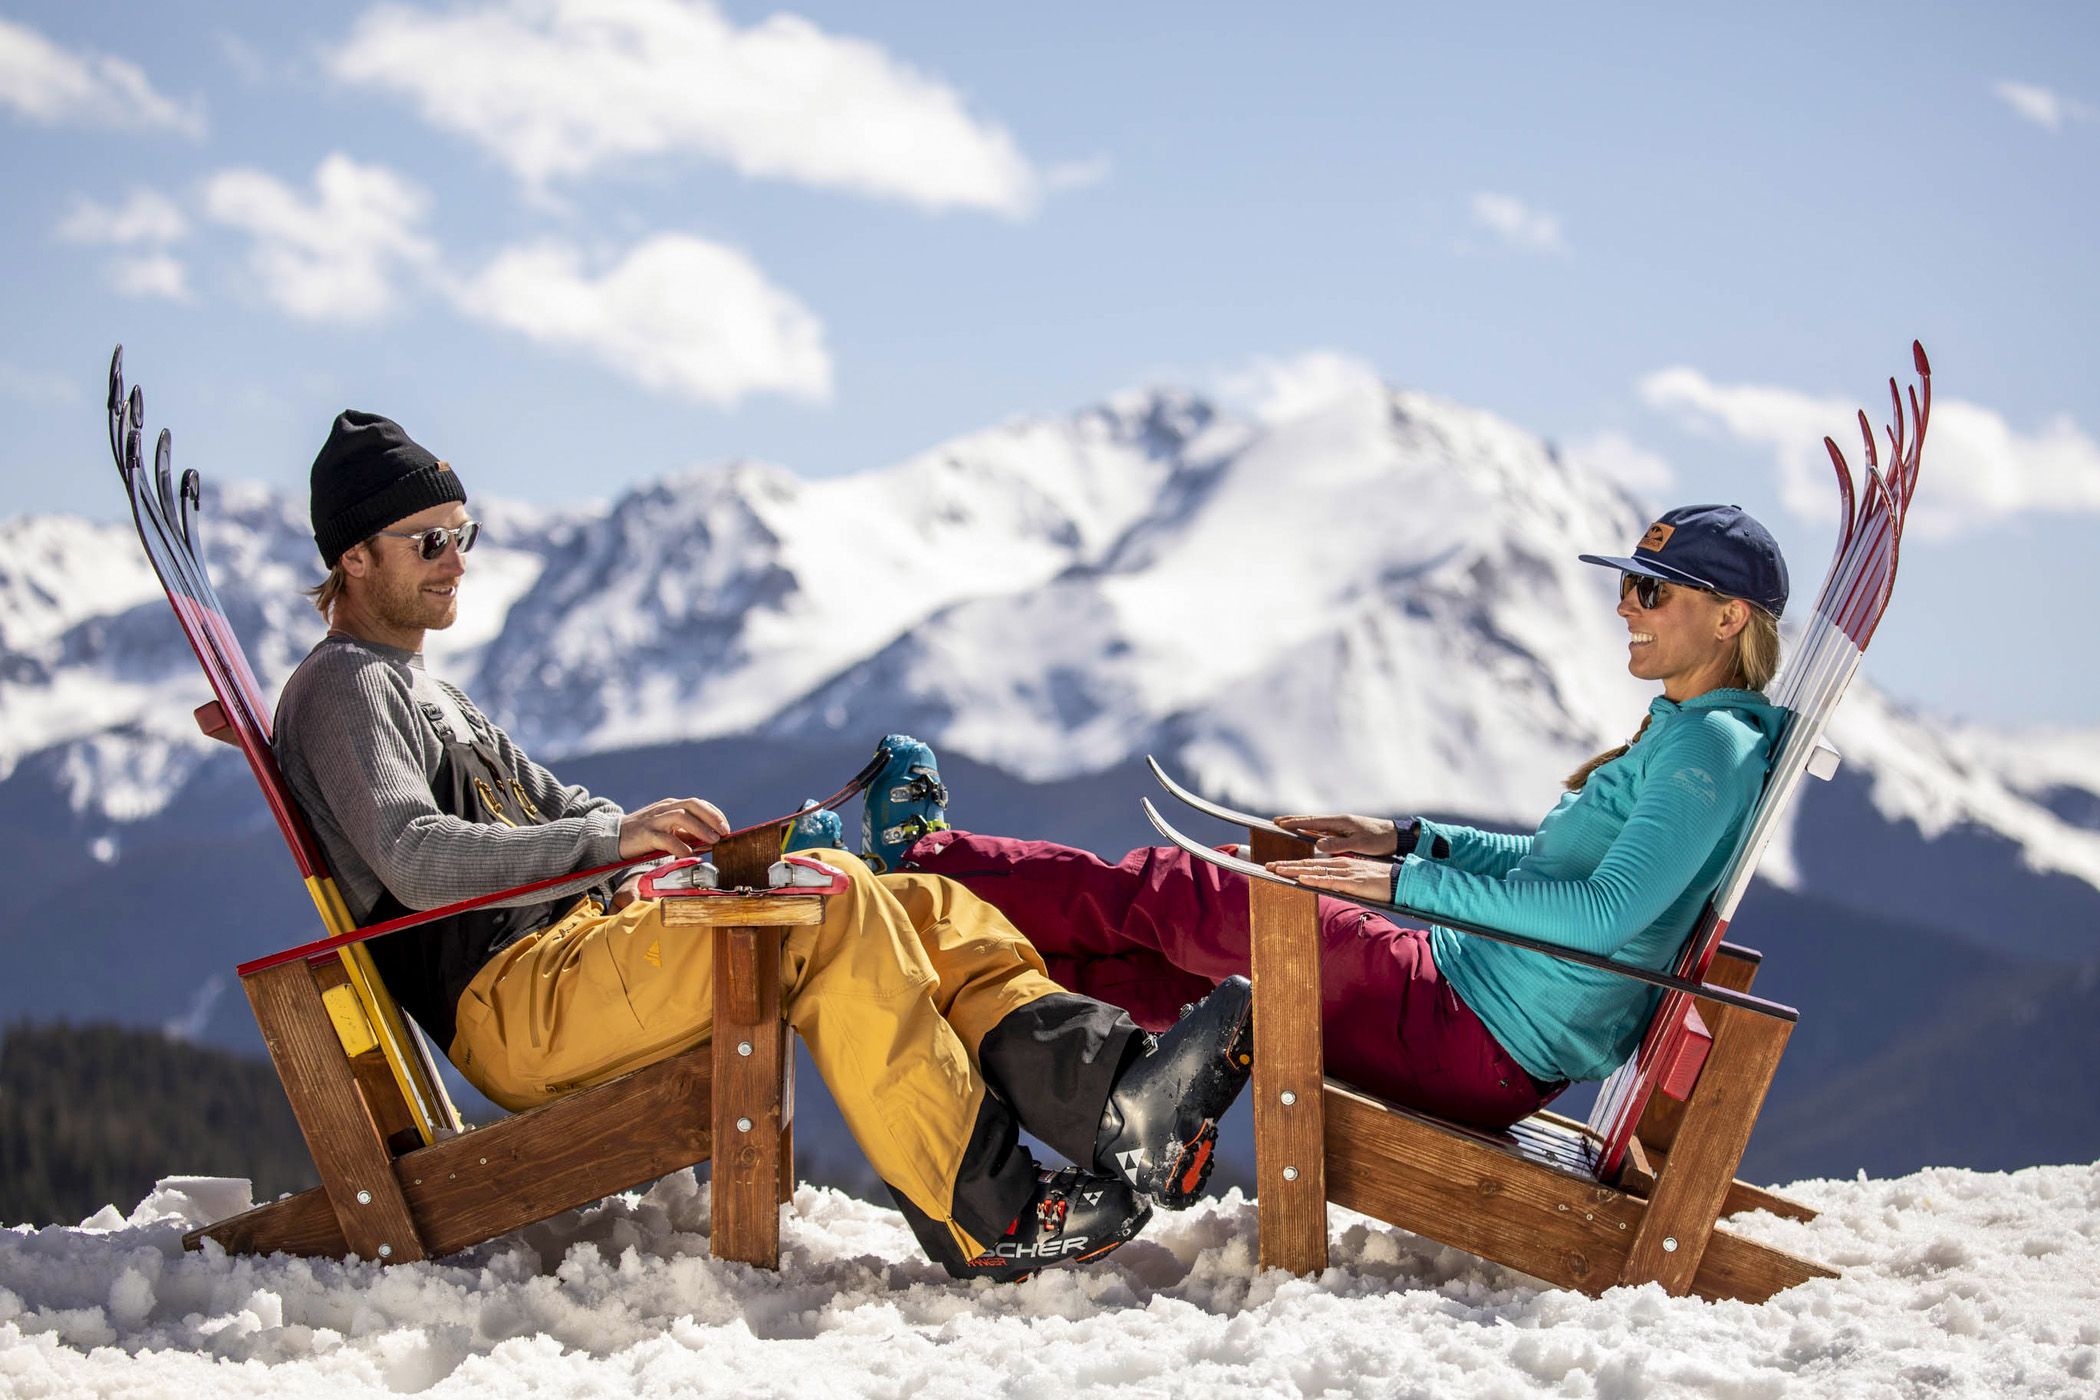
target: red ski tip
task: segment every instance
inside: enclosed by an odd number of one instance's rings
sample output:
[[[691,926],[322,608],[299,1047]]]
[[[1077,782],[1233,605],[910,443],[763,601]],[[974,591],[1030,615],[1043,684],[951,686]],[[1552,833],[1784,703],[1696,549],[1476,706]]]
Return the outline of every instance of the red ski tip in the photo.
[[[1921,342],[1914,339],[1913,344],[1913,352],[1914,364],[1918,372],[1922,375],[1930,376],[1931,371],[1929,361]]]

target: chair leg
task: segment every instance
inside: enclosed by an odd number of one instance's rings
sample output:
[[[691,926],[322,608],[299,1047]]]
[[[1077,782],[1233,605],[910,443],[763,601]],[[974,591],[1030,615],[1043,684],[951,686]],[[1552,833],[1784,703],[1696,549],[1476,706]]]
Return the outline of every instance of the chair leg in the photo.
[[[1787,1020],[1702,1000],[1699,1012],[1716,1031],[1713,1051],[1690,1098],[1670,1152],[1664,1160],[1620,1278],[1621,1283],[1661,1282],[1669,1293],[1680,1296],[1690,1289],[1792,1027]]]
[[[791,1071],[791,1037],[782,1019],[780,973],[784,929],[776,927],[718,926],[713,931],[716,978],[713,1050],[713,1107],[712,1244],[714,1255],[776,1270],[779,1259],[779,1206],[791,1167],[782,1108],[783,1077]]]
[[[383,1052],[375,1047],[347,1057],[364,1103],[385,1142],[390,1156],[397,1156],[425,1145],[415,1119]],[[347,996],[351,978],[339,958],[309,965],[315,984],[326,1002],[330,993],[339,985]]]
[[[395,1174],[384,1127],[373,1120],[307,963],[295,960],[244,977],[243,985],[346,1244],[353,1255],[395,1263],[425,1259],[424,1244]]]
[[[1255,1046],[1253,1080],[1260,1265],[1304,1275],[1323,1271],[1328,1261],[1324,1078],[1320,996],[1320,952],[1315,895],[1260,881],[1249,882]],[[1259,863],[1302,855],[1302,844],[1258,830],[1251,833],[1252,858]]]
[[[1651,1151],[1666,1154],[1673,1144],[1683,1117],[1685,1104],[1659,1091],[1651,1095],[1636,1128],[1635,1137]],[[1707,983],[1733,991],[1749,992],[1760,966],[1761,954],[1723,942],[1717,950],[1703,978]]]

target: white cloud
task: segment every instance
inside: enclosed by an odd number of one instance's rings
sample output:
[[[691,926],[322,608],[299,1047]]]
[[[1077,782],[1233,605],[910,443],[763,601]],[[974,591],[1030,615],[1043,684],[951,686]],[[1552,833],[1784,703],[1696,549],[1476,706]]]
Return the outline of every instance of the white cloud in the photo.
[[[125,295],[159,297],[185,303],[192,299],[188,284],[186,268],[182,261],[164,251],[117,259],[109,267],[110,282],[114,289]]]
[[[167,197],[149,189],[135,189],[123,205],[107,206],[81,197],[55,231],[60,238],[73,242],[124,245],[137,244],[166,245],[183,239],[189,226],[180,209]]]
[[[179,104],[159,93],[137,64],[101,53],[69,51],[25,25],[0,17],[0,104],[44,125],[74,124],[132,129],[168,129],[201,138],[205,125],[200,108]]]
[[[211,217],[253,236],[249,265],[263,293],[280,308],[301,319],[351,323],[376,321],[392,309],[396,298],[395,279],[403,269],[429,266],[436,251],[418,230],[430,203],[424,191],[385,167],[360,164],[338,153],[320,162],[310,198],[261,171],[237,168],[215,174],[205,185],[205,206]]]
[[[2100,114],[2090,104],[2063,96],[2048,88],[2007,80],[1994,85],[1993,92],[2020,117],[2052,131],[2058,131],[2069,121],[2090,121]]]
[[[1921,482],[1911,520],[1922,532],[1942,537],[1957,535],[2025,512],[2100,513],[2100,445],[2065,414],[2026,434],[2014,429],[2000,414],[1972,402],[1936,399],[1924,449]],[[1776,386],[1716,384],[1694,368],[1678,367],[1645,376],[1638,387],[1645,402],[1691,423],[1773,451],[1786,509],[1805,520],[1826,521],[1834,516],[1833,471],[1821,438],[1834,437],[1858,474],[1863,468],[1855,405],[1843,398],[1819,397]],[[1886,401],[1870,406],[1869,415],[1878,432],[1889,416]],[[1880,433],[1880,448],[1886,466],[1887,434]]]
[[[821,321],[800,300],[771,284],[757,266],[739,250],[684,235],[664,234],[647,239],[610,266],[593,274],[580,251],[556,241],[506,250],[455,291],[466,314],[557,348],[580,353],[647,387],[726,407],[753,393],[774,392],[814,401],[829,399],[833,372]]]
[[[778,14],[741,28],[710,0],[487,0],[438,12],[387,3],[365,13],[328,66],[343,81],[394,92],[408,99],[426,120],[478,143],[535,188],[624,159],[683,153],[718,160],[749,177],[789,180],[907,202],[932,210],[976,208],[1022,217],[1037,205],[1044,181],[1003,127],[972,114],[958,92],[864,40],[831,34],[802,18]]]
[[[1497,236],[1507,246],[1521,252],[1566,255],[1571,251],[1562,234],[1558,217],[1532,208],[1516,196],[1478,191],[1472,197],[1471,208],[1474,221]]]
[[[1621,432],[1607,430],[1569,441],[1563,448],[1563,457],[1578,471],[1618,483],[1639,496],[1652,500],[1660,497],[1675,485],[1676,475],[1668,461],[1657,453],[1641,446]]]
[[[1219,393],[1267,423],[1281,423],[1322,410],[1342,400],[1363,396],[1385,396],[1387,388],[1373,365],[1357,357],[1334,350],[1315,350],[1284,358],[1257,357],[1247,368],[1221,377],[1218,384]]]

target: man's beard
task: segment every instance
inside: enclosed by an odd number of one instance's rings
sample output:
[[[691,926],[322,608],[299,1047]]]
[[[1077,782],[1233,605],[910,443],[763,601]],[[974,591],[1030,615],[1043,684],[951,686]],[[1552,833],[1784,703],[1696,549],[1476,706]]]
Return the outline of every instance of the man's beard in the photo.
[[[390,628],[401,630],[445,630],[456,620],[457,582],[452,583],[453,592],[443,597],[423,592],[427,581],[411,572],[405,571],[399,574],[388,574],[374,601],[374,611],[380,621]]]

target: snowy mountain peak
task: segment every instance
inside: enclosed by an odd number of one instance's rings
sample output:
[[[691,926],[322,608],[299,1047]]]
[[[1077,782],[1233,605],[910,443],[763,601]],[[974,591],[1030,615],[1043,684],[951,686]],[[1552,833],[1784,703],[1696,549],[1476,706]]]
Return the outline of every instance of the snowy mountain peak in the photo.
[[[1174,387],[1134,390],[1065,416],[1019,416],[861,475],[813,481],[756,459],[701,465],[638,488],[606,506],[527,507],[476,495],[488,532],[470,559],[460,624],[431,640],[432,667],[461,680],[518,737],[543,756],[739,734],[871,736],[901,728],[1036,781],[1080,776],[1159,751],[1205,788],[1250,802],[1439,810],[1528,824],[1575,762],[1631,732],[1651,693],[1626,674],[1610,576],[1576,555],[1630,547],[1649,517],[1641,502],[1494,414],[1382,383],[1355,362],[1314,355],[1210,397]],[[42,751],[75,803],[114,816],[150,811],[184,781],[203,745],[187,724],[203,687],[127,528],[45,517],[0,523],[0,777]],[[1840,713],[1836,734],[1884,815],[1931,834],[1967,824],[2004,834],[2033,866],[2100,885],[2100,768],[2055,777],[2020,738],[1954,730],[1893,711],[1868,692]],[[277,686],[322,630],[300,591],[320,577],[303,505],[254,486],[209,484],[200,530],[221,591],[267,687]]]

